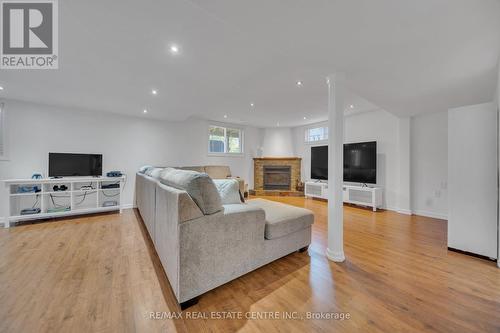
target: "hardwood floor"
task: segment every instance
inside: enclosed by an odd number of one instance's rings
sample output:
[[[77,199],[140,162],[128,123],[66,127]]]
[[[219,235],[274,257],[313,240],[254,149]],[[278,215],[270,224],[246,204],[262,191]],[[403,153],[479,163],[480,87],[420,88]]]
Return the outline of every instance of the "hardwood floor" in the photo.
[[[446,221],[414,216],[407,216],[388,211],[374,213],[369,210],[346,206],[344,228],[346,262],[339,264],[328,261],[324,255],[326,244],[326,203],[294,197],[266,198],[308,208],[314,211],[313,241],[308,252],[291,254],[203,295],[198,304],[183,312],[183,319],[165,319],[165,313],[180,311],[137,212],[129,209],[122,214],[97,215],[0,229],[0,332],[196,332],[200,331],[225,332],[310,332],[500,332],[500,271],[494,263],[446,250]],[[307,312],[343,312],[351,317],[345,320],[309,319],[283,320],[282,316],[305,316]],[[242,311],[243,319],[204,319],[213,311]],[[160,312],[155,320],[150,318],[150,312]],[[277,310],[280,319],[268,318]],[[268,319],[254,319],[267,314]]]

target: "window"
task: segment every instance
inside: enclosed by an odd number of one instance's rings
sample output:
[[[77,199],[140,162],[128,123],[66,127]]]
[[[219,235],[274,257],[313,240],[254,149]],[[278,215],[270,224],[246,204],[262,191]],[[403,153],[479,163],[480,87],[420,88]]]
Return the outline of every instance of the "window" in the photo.
[[[228,128],[224,127],[211,125],[209,128],[209,154],[243,154],[243,143],[242,145],[243,131],[240,129],[232,128]]]
[[[5,117],[4,104],[0,102],[0,160],[5,159],[3,160],[7,159],[7,142],[6,144],[7,137],[6,132]]]
[[[309,143],[328,140],[328,127],[324,126],[323,127],[319,127],[309,128],[305,130],[305,142]]]

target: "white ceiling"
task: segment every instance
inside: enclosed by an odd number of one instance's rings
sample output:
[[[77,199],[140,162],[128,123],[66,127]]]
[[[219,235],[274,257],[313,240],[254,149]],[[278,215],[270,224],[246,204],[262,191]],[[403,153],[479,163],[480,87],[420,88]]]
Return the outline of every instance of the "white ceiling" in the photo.
[[[183,0],[157,1],[153,0],[93,1],[59,0],[60,69],[31,71],[1,70],[0,83],[5,89],[0,96],[49,104],[174,120],[195,116],[216,120],[239,122],[259,126],[295,126],[325,118],[327,98],[325,76],[336,71],[346,72],[349,91],[346,103],[355,105],[356,111],[373,109],[377,105],[397,115],[413,115],[417,113],[443,111],[450,107],[492,100],[496,82],[495,70],[500,48],[500,0],[490,0]],[[168,51],[169,43],[178,43],[181,53],[173,57]],[[150,94],[153,88],[159,91],[157,97]],[[298,79],[305,83],[299,88],[295,83]],[[145,116],[141,113],[145,107],[149,111]]]

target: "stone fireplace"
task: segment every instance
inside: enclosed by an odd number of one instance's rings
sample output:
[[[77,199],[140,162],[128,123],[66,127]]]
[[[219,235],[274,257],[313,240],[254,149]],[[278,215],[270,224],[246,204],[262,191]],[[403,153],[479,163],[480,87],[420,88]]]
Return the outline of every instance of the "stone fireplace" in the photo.
[[[263,190],[291,190],[291,166],[287,165],[282,166],[278,165],[264,165],[263,171],[264,175],[264,179]]]
[[[303,193],[297,190],[297,185],[301,178],[301,158],[295,157],[281,157],[279,158],[267,157],[261,158],[254,158],[254,189],[250,194],[259,195],[302,195]]]

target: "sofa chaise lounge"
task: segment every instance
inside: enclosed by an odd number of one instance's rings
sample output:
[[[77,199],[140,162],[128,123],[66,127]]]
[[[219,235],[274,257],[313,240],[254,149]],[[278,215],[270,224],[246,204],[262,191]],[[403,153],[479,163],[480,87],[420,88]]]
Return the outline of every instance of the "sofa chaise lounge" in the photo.
[[[311,230],[314,218],[311,211],[296,207],[261,199],[250,200],[246,203],[222,204],[220,196],[212,180],[206,174],[190,171],[167,169],[152,177],[139,172],[136,176],[136,196],[137,206],[159,257],[174,293],[182,309],[196,303],[198,296],[206,292],[275,260],[298,250],[306,250],[311,241]]]

